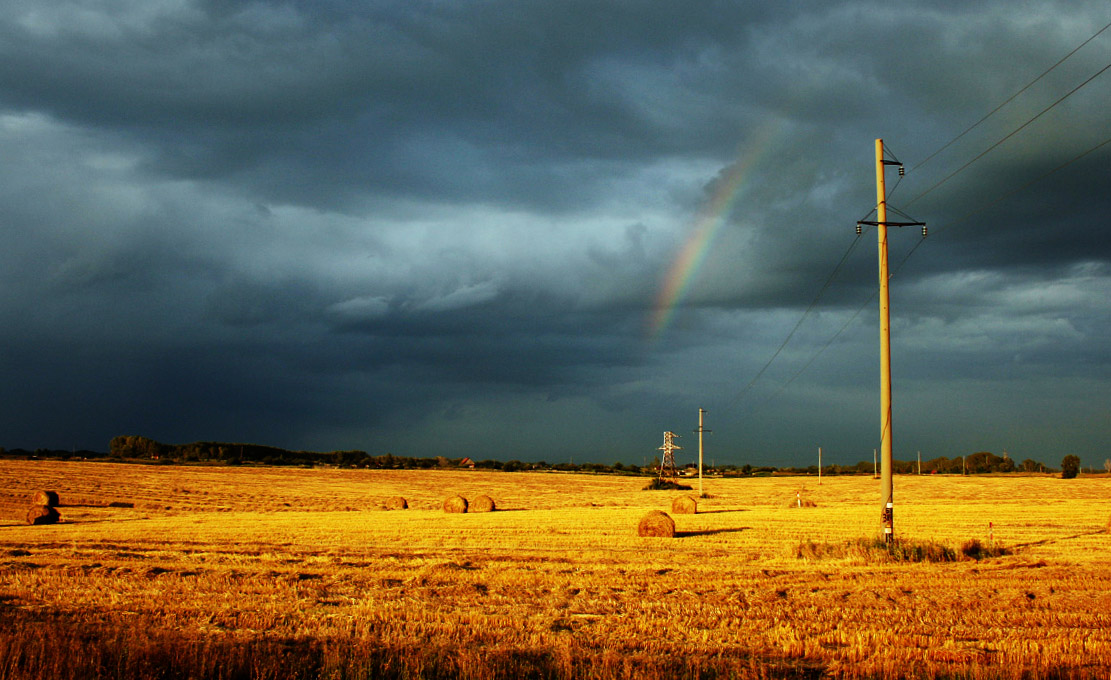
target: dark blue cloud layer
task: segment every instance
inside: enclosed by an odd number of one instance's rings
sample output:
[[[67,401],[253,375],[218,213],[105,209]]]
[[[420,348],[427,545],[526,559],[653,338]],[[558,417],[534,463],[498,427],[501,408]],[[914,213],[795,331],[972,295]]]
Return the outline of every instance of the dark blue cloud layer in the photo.
[[[955,178],[931,187],[1106,65],[1109,37],[1101,35],[991,119],[926,164],[917,164],[1107,23],[1102,4],[1079,3],[1065,17],[1053,3],[1029,5],[1020,18],[1007,3],[707,3],[686,7],[646,3],[180,3],[174,6],[91,2],[67,12],[20,2],[0,21],[0,215],[7,241],[0,257],[4,446],[104,448],[111,435],[134,433],[166,440],[229,439],[314,449],[355,448],[398,453],[637,461],[652,455],[661,431],[691,427],[699,406],[711,408],[718,461],[798,463],[819,443],[845,463],[863,459],[876,443],[875,244],[868,231],[829,280],[874,200],[872,141],[882,135],[909,170],[890,202],[932,226],[926,243],[910,228],[893,234],[894,285],[897,454],[955,455],[982,447],[1051,460],[1070,452],[1098,466],[1108,370],[1108,209],[1103,82],[1099,77]],[[646,332],[664,275],[736,163],[746,170],[706,256],[663,335],[650,340]],[[822,296],[767,372],[759,373],[820,290]]]

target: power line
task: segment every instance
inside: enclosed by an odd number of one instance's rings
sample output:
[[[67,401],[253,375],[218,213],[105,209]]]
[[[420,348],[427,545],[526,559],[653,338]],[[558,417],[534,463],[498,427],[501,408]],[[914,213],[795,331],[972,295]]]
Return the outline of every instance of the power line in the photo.
[[[908,202],[908,207],[938,188],[1017,134],[1111,68],[1108,64],[991,146]],[[785,348],[826,291],[849,256],[859,242],[859,237],[852,242],[816,296],[784,340],[769,359],[750,381],[727,405],[727,409],[736,405],[763,375]],[[984,122],[1043,78],[1104,32],[1111,27],[1110,21],[1095,33],[986,115],[911,168],[912,172],[921,167]],[[1012,191],[951,222],[948,226],[958,224],[1022,191],[1031,185],[1068,166],[1111,142],[1109,138],[1102,142]],[[815,353],[811,358],[780,387],[775,396],[780,394],[814,363],[817,359],[859,316],[877,295],[878,289],[857,310]],[[892,279],[924,242],[924,238],[916,243],[889,274]],[[899,177],[889,196],[899,188],[903,174],[901,167]]]
[[[1111,21],[1038,76],[1012,95],[1006,100],[969,127],[921,161],[912,167],[911,171],[915,171],[984,122],[1035,84],[1071,57],[1077,52],[1109,28],[1111,28]]]
[[[935,234],[939,229],[950,227],[963,222],[993,206],[1020,193],[1034,184],[1042,180],[1089,155],[1090,154],[1111,143],[1111,136],[1070,159],[1007,193],[1000,196],[992,201],[985,203],[934,231]]]
[[[983,204],[979,207],[940,227],[933,228],[934,235],[943,229],[963,223],[981,212],[1006,200],[1107,145],[1111,144],[1111,136],[1099,143],[1011,191]],[[878,286],[872,293],[838,329],[787,381],[782,384],[765,404],[778,397],[798,378],[852,325],[868,306],[872,304],[878,294]],[[890,272],[890,278],[894,279],[906,263],[927,239],[919,239]],[[789,341],[788,337],[761,371],[728,406],[733,407],[771,364]],[[854,241],[850,248],[850,252],[855,246],[858,241]],[[792,333],[801,325],[801,318]],[[847,254],[838,267],[843,263]]]
[[[1111,62],[1097,72],[1011,132],[969,161],[905,204],[909,206],[933,191],[986,155],[1005,142],[1076,92],[1111,68]]]
[[[859,233],[851,243],[817,294],[781,344],[764,365],[749,382],[727,405],[723,410],[731,408],[746,394],[767,370],[783,350],[817,304],[855,248],[861,239]]]
[[[1031,186],[1076,162],[1105,146],[1111,143],[1111,136],[1070,159],[1007,193],[1002,195],[991,201],[983,203],[975,209],[968,212],[947,224],[934,228],[934,234],[941,230],[964,222],[992,207],[1022,192]],[[922,239],[904,256],[891,275],[893,279],[898,271],[926,239]]]

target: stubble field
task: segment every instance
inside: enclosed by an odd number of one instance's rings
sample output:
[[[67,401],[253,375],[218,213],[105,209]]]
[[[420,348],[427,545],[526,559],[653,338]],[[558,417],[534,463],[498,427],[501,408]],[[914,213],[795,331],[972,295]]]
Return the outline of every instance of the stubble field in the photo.
[[[1111,478],[905,476],[895,478],[897,535],[907,541],[939,543],[957,549],[970,538],[1007,546],[1008,555],[933,564],[889,562],[844,545],[878,534],[879,482],[864,477],[707,479],[698,515],[675,515],[679,536],[673,539],[636,537],[636,523],[650,509],[668,510],[678,492],[642,491],[646,478],[570,474],[150,466],[84,462],[2,461],[0,465],[0,678],[455,678],[779,677],[892,678],[1111,678],[1111,569],[1108,565]],[[33,492],[53,488],[61,497],[62,524],[28,527],[22,519]],[[450,515],[440,511],[441,499],[453,494],[494,497],[497,513]],[[386,511],[383,501],[396,494],[408,499],[410,510]]]

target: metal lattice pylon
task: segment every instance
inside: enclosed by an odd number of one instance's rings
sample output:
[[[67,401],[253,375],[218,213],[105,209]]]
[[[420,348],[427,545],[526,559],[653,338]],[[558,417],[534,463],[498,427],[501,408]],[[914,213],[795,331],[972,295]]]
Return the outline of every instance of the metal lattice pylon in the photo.
[[[658,449],[663,451],[663,456],[660,468],[660,475],[660,480],[673,479],[677,477],[677,471],[674,456],[674,451],[683,448],[675,444],[673,440],[680,436],[670,431],[664,432],[664,444]]]

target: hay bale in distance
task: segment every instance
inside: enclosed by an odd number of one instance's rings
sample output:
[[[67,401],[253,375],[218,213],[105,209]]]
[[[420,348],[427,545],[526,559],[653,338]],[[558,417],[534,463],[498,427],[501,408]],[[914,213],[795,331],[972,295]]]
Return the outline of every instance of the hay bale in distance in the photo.
[[[445,499],[443,503],[443,509],[445,513],[466,513],[468,509],[468,503],[466,499],[461,496],[456,495]]]
[[[494,500],[490,497],[486,495],[481,495],[471,501],[468,511],[471,512],[491,512],[496,510],[496,506]]]
[[[675,535],[675,524],[673,519],[667,514],[658,510],[652,510],[640,520],[637,530],[638,536],[645,537],[658,537],[673,538]]]
[[[397,510],[408,509],[407,500],[403,497],[399,496],[395,496],[385,500],[385,508],[388,510]]]
[[[672,513],[677,514],[697,514],[697,501],[695,498],[688,496],[680,496],[682,497],[675,498],[672,503]]]
[[[57,492],[50,490],[41,490],[36,492],[33,498],[32,503],[39,506],[56,507],[59,505],[59,498]]]
[[[27,522],[31,525],[37,525],[56,524],[60,519],[60,515],[57,510],[53,507],[45,505],[34,505],[28,510],[27,517]]]

